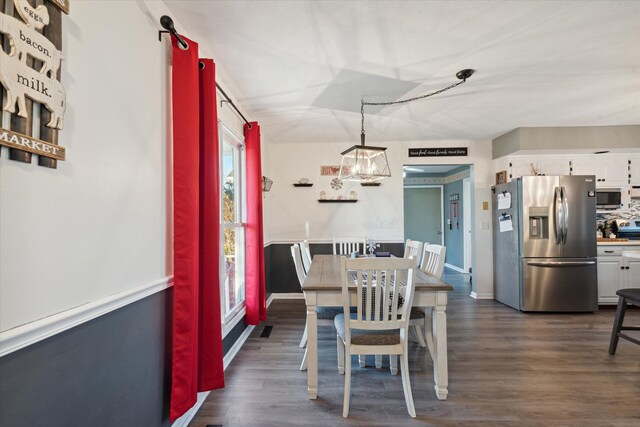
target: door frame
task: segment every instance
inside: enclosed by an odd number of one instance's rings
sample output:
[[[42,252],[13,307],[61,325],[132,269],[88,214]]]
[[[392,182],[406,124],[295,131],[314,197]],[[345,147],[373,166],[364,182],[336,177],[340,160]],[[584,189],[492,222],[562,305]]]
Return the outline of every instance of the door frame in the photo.
[[[471,176],[463,179],[463,235],[464,233],[463,242],[463,268],[467,274],[472,264],[472,251],[471,246],[472,246],[471,223],[472,218],[471,191]]]
[[[403,185],[403,190],[409,188],[407,189],[424,188],[439,188],[441,197],[440,198],[440,206],[441,224],[440,245],[444,246],[444,184],[420,184],[418,185]]]

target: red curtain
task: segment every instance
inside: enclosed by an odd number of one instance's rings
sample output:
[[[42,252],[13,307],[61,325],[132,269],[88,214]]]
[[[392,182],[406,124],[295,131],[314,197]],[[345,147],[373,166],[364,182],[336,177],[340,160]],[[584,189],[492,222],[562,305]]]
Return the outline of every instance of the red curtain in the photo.
[[[220,295],[220,155],[219,150],[217,108],[214,61],[210,59],[200,59],[200,200],[199,307],[199,332],[198,347],[200,351],[198,363],[198,391],[206,391],[224,387],[224,377]]]
[[[172,363],[172,383],[170,413],[172,423],[195,404],[198,392],[224,386],[223,374],[219,282],[219,205],[217,129],[214,70],[213,61],[206,62],[203,70],[199,73],[198,44],[185,38],[189,46],[186,50],[181,49],[172,37],[173,49],[172,100],[173,114],[174,267]]]
[[[252,122],[244,126],[246,157],[247,224],[246,235],[246,278],[245,282],[246,318],[246,323],[250,325],[256,325],[261,321],[266,320],[266,301],[263,232],[262,205],[262,181],[261,160],[260,129],[257,122]]]

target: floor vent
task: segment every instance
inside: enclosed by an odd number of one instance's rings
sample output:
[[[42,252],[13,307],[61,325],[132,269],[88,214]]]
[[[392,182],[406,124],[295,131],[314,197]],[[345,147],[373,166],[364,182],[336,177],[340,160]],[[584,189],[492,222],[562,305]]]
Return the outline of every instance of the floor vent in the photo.
[[[260,336],[262,338],[268,338],[270,335],[273,328],[274,327],[270,325],[266,325],[268,326],[265,326]]]

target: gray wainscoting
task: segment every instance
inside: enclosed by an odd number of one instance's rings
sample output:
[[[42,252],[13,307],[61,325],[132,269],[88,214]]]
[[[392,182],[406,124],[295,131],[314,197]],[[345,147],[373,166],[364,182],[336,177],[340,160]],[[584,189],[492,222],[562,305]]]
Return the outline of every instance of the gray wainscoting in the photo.
[[[288,293],[302,292],[297,277],[290,250],[292,243],[278,243],[269,245],[269,266],[267,269],[268,273],[267,280],[267,294]],[[310,249],[312,256],[319,254],[333,254],[332,243],[310,243]],[[404,243],[382,243],[378,251],[386,251],[398,256],[403,256],[404,252]],[[267,257],[265,254],[265,265]]]
[[[169,288],[30,346],[0,358],[0,427],[29,426],[65,427],[72,426],[170,426],[169,415],[171,372],[171,315],[173,288]],[[242,319],[222,341],[225,355],[245,330],[245,323]]]
[[[171,331],[171,319],[172,289],[167,289],[25,348],[0,358],[0,427],[23,426],[169,426],[168,407],[170,391]]]

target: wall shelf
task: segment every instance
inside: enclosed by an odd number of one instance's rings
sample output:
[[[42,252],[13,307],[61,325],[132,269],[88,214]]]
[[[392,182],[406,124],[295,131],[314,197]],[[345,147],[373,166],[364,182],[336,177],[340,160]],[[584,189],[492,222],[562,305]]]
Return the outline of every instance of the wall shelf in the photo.
[[[318,199],[318,202],[321,203],[354,203],[358,201],[357,199]]]
[[[313,183],[294,183],[293,186],[296,187],[312,187],[313,185]]]
[[[381,183],[377,182],[373,182],[369,183],[360,183],[361,186],[366,187],[377,187],[381,185]]]

